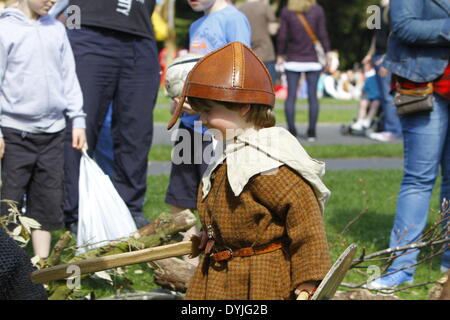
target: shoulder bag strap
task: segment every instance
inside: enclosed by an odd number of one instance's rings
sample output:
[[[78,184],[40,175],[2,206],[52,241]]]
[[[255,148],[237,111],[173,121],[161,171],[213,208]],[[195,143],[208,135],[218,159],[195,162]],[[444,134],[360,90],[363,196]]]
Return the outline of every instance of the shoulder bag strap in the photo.
[[[309,24],[303,14],[299,13],[296,13],[297,16],[300,21],[305,28],[309,36],[313,43],[314,44],[318,43],[319,42],[317,38]]]

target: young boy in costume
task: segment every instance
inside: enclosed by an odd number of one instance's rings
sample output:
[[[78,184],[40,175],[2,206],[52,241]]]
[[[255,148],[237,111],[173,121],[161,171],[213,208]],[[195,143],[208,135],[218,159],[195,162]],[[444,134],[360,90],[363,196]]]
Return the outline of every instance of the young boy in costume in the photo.
[[[330,194],[320,178],[324,172],[324,164],[309,157],[296,138],[283,128],[275,127],[275,119],[272,111],[274,104],[274,94],[270,76],[262,61],[247,47],[239,42],[233,42],[203,57],[189,73],[183,89],[183,95],[168,126],[170,129],[175,123],[186,99],[193,109],[199,113],[202,123],[214,132],[215,137],[220,140],[214,161],[210,165],[203,176],[198,195],[198,211],[203,228],[201,248],[205,250],[197,269],[188,287],[186,299],[293,299],[304,290],[311,295],[330,267],[329,254],[322,216],[325,204]]]
[[[233,41],[239,41],[250,46],[251,36],[250,24],[244,14],[239,11],[225,0],[197,0],[199,1],[187,0],[194,12],[203,12],[204,14],[201,18],[193,22],[189,30],[189,35],[190,41],[189,52],[203,55],[221,47],[226,44]],[[196,197],[201,177],[207,166],[206,161],[198,161],[196,154],[203,153],[206,148],[211,142],[211,137],[204,138],[205,129],[200,126],[196,127],[195,123],[199,121],[199,116],[195,114],[189,114],[190,110],[186,104],[185,112],[181,115],[179,129],[189,132],[191,139],[191,148],[192,152],[189,156],[189,163],[172,164],[170,179],[165,201],[172,207],[172,212],[175,213],[187,209],[196,210]],[[175,148],[180,142],[185,143],[184,138],[176,137]],[[204,142],[198,146],[193,142],[197,140]]]
[[[35,254],[43,258],[47,257],[50,249],[51,231],[63,228],[62,202],[63,198],[63,168],[64,162],[63,151],[66,122],[65,113],[72,122],[72,148],[79,150],[85,147],[85,115],[82,109],[83,102],[82,95],[75,71],[74,57],[63,25],[47,14],[57,0],[19,0],[17,8],[4,9],[0,14],[0,116],[1,123],[0,140],[0,158],[2,158],[2,198],[20,202],[27,193],[26,215],[37,220],[41,225],[41,229],[32,229],[32,241]],[[6,213],[6,205],[2,203],[2,214]]]

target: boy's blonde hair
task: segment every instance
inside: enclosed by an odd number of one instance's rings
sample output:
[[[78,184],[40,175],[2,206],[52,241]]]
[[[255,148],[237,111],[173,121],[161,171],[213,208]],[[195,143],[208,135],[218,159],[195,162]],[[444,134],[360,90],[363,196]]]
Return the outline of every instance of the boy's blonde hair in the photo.
[[[276,122],[274,113],[271,106],[267,105],[259,104],[250,104],[250,109],[244,117],[245,121],[254,125],[259,128],[264,128],[276,126],[275,125]],[[193,110],[199,113],[206,113],[210,111],[211,107],[207,102],[212,100],[192,97],[187,97],[188,102],[191,106]],[[228,109],[236,111],[238,110],[246,104],[232,102],[216,101],[215,102],[224,106]]]

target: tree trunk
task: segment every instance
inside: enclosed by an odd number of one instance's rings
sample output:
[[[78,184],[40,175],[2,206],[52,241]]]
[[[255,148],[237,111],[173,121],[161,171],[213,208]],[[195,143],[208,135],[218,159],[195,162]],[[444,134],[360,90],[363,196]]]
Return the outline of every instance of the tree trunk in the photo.
[[[170,258],[148,263],[149,267],[154,268],[154,277],[155,283],[159,285],[163,288],[179,292],[185,293],[187,289],[188,284],[194,273],[196,269],[194,265],[181,259],[175,258]]]

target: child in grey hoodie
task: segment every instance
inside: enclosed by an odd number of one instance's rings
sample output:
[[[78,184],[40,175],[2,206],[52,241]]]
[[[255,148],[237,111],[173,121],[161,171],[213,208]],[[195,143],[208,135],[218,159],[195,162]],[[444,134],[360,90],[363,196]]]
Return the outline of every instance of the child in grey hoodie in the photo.
[[[72,147],[79,150],[87,148],[85,130],[85,114],[82,109],[83,101],[81,91],[76,74],[73,54],[63,25],[47,14],[57,0],[19,0],[17,8],[6,9],[0,12],[0,155],[2,161],[2,199],[10,199],[20,203],[26,193],[26,215],[35,219],[41,224],[41,229],[32,229],[32,241],[35,254],[43,258],[47,257],[50,249],[51,231],[63,228],[62,203],[63,199],[64,133],[66,125],[65,115],[72,121]],[[2,215],[8,211],[2,203]]]

